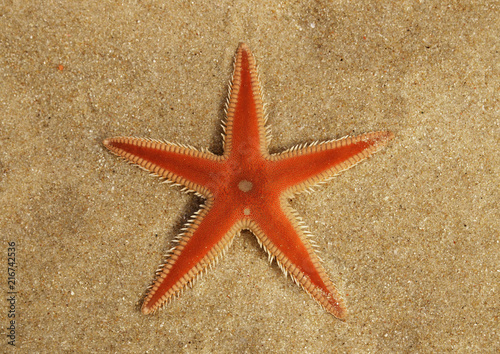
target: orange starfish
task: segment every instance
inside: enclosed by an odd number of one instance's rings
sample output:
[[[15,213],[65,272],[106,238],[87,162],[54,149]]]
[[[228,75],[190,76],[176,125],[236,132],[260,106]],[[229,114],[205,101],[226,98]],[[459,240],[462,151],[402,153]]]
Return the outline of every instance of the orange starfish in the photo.
[[[206,199],[200,210],[196,212],[178,237],[178,244],[169,253],[165,262],[157,272],[156,279],[148,290],[142,306],[142,313],[148,314],[156,311],[191,283],[209,267],[213,265],[230,245],[234,237],[242,230],[250,230],[268,253],[271,261],[275,257],[280,268],[329,312],[341,320],[347,315],[344,302],[326,273],[309,240],[309,234],[287,201],[295,195],[316,185],[353,166],[385,146],[393,137],[392,132],[376,132],[319,143],[307,144],[293,147],[279,154],[270,155],[268,151],[269,134],[266,128],[261,93],[255,61],[248,47],[241,43],[236,53],[232,83],[227,108],[227,120],[225,124],[224,152],[221,156],[182,145],[154,140],[131,137],[117,137],[104,140],[104,145],[113,153],[141,167]]]

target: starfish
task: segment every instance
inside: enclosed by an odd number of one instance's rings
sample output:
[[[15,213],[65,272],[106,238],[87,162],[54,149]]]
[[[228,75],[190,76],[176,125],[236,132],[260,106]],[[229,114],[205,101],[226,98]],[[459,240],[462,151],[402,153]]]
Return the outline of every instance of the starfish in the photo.
[[[227,118],[224,127],[223,155],[217,155],[205,150],[198,150],[189,146],[156,140],[131,137],[118,137],[106,139],[103,143],[111,152],[173,184],[184,186],[184,190],[193,192],[206,200],[188,222],[177,239],[177,245],[169,251],[145,297],[141,309],[144,314],[153,313],[170,301],[215,263],[229,247],[234,237],[243,230],[250,230],[267,253],[271,262],[275,259],[282,270],[317,301],[324,309],[339,319],[344,319],[347,313],[344,301],[325,271],[313,249],[309,234],[300,218],[287,202],[295,195],[328,180],[338,173],[351,167],[378,151],[394,137],[393,133],[386,131],[369,133],[320,143],[316,142],[293,147],[279,154],[269,154],[268,147],[270,134],[266,122],[255,60],[248,47],[241,42],[235,56],[234,69],[226,110]]]

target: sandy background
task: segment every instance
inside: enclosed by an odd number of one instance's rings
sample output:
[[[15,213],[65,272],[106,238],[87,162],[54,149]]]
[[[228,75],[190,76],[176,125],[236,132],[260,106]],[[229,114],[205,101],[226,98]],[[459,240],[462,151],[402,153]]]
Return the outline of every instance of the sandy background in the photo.
[[[318,353],[323,352],[499,352],[500,214],[499,208],[500,142],[500,7],[497,1],[360,1],[191,1],[149,1],[128,3],[94,1],[4,1],[0,7],[0,259],[2,299],[7,297],[7,241],[16,241],[16,345],[23,352],[284,352]],[[217,267],[156,316],[143,316],[137,307],[171,241],[201,201],[161,184],[139,169],[124,163],[105,150],[100,141],[109,136],[130,135],[163,139],[221,151],[220,127],[234,52],[240,40],[247,42],[257,59],[273,136],[271,152],[277,152],[299,143],[330,139],[376,130],[392,130],[397,137],[385,150],[311,194],[298,197],[292,203],[316,237],[326,269],[346,299],[350,317],[344,323],[329,315],[272,264],[249,232],[241,235]],[[3,302],[0,351],[7,350],[7,304]]]

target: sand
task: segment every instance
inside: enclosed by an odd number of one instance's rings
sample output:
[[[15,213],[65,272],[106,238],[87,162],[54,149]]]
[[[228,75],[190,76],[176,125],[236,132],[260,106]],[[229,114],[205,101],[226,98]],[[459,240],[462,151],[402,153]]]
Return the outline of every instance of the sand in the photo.
[[[267,1],[263,3],[239,1],[152,1],[148,2],[10,1],[0,6],[0,225],[1,297],[15,300],[2,306],[0,351],[12,351],[10,321],[14,319],[15,345],[19,352],[79,352],[246,353],[493,352],[499,352],[500,158],[500,33],[498,1],[444,1],[402,2],[354,1]],[[221,153],[220,128],[234,53],[240,41],[246,41],[256,57],[273,137],[269,148],[274,154],[299,143],[338,138],[378,130],[392,130],[397,137],[386,149],[310,194],[300,195],[291,202],[315,236],[326,269],[347,301],[349,316],[344,323],[328,314],[268,260],[252,234],[243,232],[217,266],[155,316],[142,316],[138,306],[165,252],[202,200],[161,183],[143,171],[120,161],[101,145],[105,137],[129,135],[176,141]],[[8,287],[8,242],[15,242],[14,290]]]

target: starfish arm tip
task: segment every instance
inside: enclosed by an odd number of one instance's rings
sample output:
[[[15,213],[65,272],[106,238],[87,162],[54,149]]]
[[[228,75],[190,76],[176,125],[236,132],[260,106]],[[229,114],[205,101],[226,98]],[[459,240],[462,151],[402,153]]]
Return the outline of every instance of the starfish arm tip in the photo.
[[[111,144],[111,140],[113,139],[109,138],[107,138],[103,140],[102,143],[106,148],[110,148],[109,147]]]
[[[249,49],[245,42],[241,41],[239,44],[238,50],[243,50],[248,51]]]
[[[344,304],[340,304],[338,308],[336,313],[334,313],[334,316],[339,319],[344,321],[346,320],[348,316],[348,312]]]
[[[159,306],[152,306],[152,305],[148,298],[145,298],[140,308],[141,313],[144,315],[152,315],[156,313],[163,305],[163,304]]]
[[[387,140],[388,141],[389,141],[395,138],[395,134],[391,131],[385,131],[384,134],[385,132],[385,137]]]

